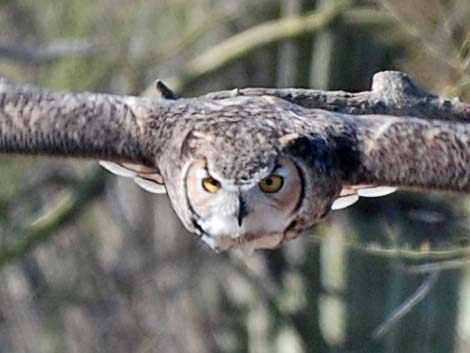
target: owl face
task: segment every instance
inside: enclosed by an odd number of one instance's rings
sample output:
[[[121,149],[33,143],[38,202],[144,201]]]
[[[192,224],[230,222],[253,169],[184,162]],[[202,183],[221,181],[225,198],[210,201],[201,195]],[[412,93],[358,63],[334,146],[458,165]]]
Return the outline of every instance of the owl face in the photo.
[[[301,205],[302,182],[301,171],[291,159],[283,156],[277,160],[272,169],[262,174],[250,183],[238,185],[209,169],[207,162],[203,160],[195,161],[190,165],[186,175],[186,184],[188,203],[194,215],[195,226],[201,231],[203,240],[214,249],[224,250],[233,246],[244,246],[256,248],[274,248],[284,240],[284,233],[296,217]]]

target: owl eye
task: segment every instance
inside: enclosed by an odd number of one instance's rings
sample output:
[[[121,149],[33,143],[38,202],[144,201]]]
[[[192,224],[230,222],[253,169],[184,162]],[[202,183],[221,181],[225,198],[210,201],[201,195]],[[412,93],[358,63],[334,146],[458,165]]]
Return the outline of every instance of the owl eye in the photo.
[[[259,186],[263,192],[269,193],[273,193],[277,192],[282,188],[284,181],[283,177],[276,175],[273,174],[263,179],[259,182]]]
[[[215,179],[211,177],[207,177],[202,180],[202,185],[205,191],[209,192],[210,193],[216,193],[221,187],[221,186],[220,182]]]

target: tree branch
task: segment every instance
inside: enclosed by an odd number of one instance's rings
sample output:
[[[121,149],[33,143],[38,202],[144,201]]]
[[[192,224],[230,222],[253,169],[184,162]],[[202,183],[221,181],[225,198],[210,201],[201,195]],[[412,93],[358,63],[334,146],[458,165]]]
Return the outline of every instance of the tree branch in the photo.
[[[18,85],[0,78],[0,151],[10,153],[23,153],[98,159],[126,161],[136,163],[151,164],[146,155],[143,133],[150,114],[155,118],[159,115],[158,110],[165,105],[155,100],[138,97],[93,93],[74,93],[48,89],[26,85]]]
[[[297,89],[293,88],[285,89],[251,88],[214,92],[207,94],[203,98],[216,100],[238,95],[257,96],[267,95],[278,97],[307,108],[314,108],[343,113],[354,114],[383,114],[399,116],[412,116],[421,118],[454,121],[459,122],[470,122],[470,104],[464,103],[457,98],[450,99],[430,94],[419,87],[411,77],[404,73],[393,71],[383,71],[374,75],[371,91],[352,93],[341,91],[329,91],[306,89]]]
[[[164,101],[138,97],[54,91],[26,86],[17,86],[1,80],[0,110],[3,114],[0,119],[3,127],[0,143],[11,142],[1,151],[34,154],[52,151],[51,146],[56,149],[57,155],[98,159],[114,156],[116,161],[128,161],[131,149],[122,147],[134,141],[137,146],[144,146],[145,155],[130,160],[158,168],[163,149],[170,147],[182,151],[188,132],[206,129],[210,122],[223,122],[217,129],[223,129],[224,124],[236,130],[245,123],[248,131],[260,131],[275,143],[282,143],[279,133],[298,141],[298,146],[310,146],[306,153],[314,162],[320,160],[332,168],[316,170],[324,187],[317,183],[318,197],[310,215],[315,215],[304,227],[313,226],[330,207],[335,190],[340,190],[341,183],[348,185],[376,184],[469,192],[470,105],[430,94],[418,87],[409,76],[398,72],[388,71],[375,75],[371,91],[354,93],[291,89],[250,89],[216,92],[190,99]],[[49,221],[37,231],[30,242],[20,242],[12,249],[4,249],[4,259],[20,254],[45,237],[49,224],[55,225],[56,221]],[[254,143],[249,134],[220,134],[217,143],[229,146],[233,141]],[[178,159],[163,160],[165,180],[174,180],[180,168]],[[227,104],[214,104],[213,100],[247,94],[252,96],[248,99],[230,100]],[[173,92],[160,82],[156,85],[166,98],[175,98]],[[294,106],[274,97],[256,98],[261,95],[271,95],[298,104]],[[246,119],[224,120],[238,114]],[[310,108],[320,108],[338,113],[332,114]],[[271,123],[268,131],[261,130],[267,122]],[[185,223],[189,231],[195,231],[190,223]],[[37,136],[38,143],[31,143],[31,137]],[[146,122],[141,124],[131,124],[133,120]],[[74,206],[70,212],[77,211],[80,206]],[[356,116],[352,114],[383,114]],[[129,121],[129,111],[134,112]],[[236,153],[236,149],[227,149]],[[304,138],[309,139],[305,145]]]

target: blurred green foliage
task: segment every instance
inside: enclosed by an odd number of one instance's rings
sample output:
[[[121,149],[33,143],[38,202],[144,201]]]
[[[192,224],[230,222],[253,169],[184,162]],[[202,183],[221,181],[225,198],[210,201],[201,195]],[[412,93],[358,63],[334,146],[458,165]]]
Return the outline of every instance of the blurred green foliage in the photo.
[[[363,200],[350,210],[335,213],[311,235],[307,235],[278,250],[244,257],[239,254],[213,254],[182,229],[165,199],[144,193],[125,180],[104,176],[89,162],[46,161],[3,156],[0,176],[0,352],[321,352],[394,352],[465,353],[470,351],[470,245],[468,196],[407,192],[376,200]],[[0,0],[0,74],[14,80],[64,89],[152,95],[155,78],[180,83],[181,94],[202,94],[212,90],[251,86],[286,86],[352,90],[367,90],[374,71],[395,68],[409,72],[426,90],[470,101],[470,3],[466,0],[371,0],[348,2],[332,19],[314,29],[279,34],[279,21],[293,20],[312,27],[307,17],[339,4],[333,0],[228,1],[218,0],[100,1]],[[230,45],[243,37],[252,45]],[[273,31],[258,31],[269,22]],[[193,67],[206,67],[203,75]]]

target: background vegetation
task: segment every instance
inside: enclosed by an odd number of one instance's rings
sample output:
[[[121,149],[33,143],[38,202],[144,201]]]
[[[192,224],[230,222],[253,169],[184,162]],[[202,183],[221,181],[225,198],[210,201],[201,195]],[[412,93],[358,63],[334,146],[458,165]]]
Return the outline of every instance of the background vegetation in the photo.
[[[385,352],[470,353],[470,271],[469,198],[460,195],[402,192],[378,200],[363,200],[351,210],[335,212],[313,234],[297,240],[276,251],[264,251],[248,257],[236,253],[214,254],[183,230],[164,197],[146,194],[131,182],[106,174],[93,162],[51,160],[1,156],[0,177],[0,352],[50,353],[55,352],[189,352],[193,353],[224,352]],[[65,89],[152,95],[154,79],[161,78],[181,95],[198,95],[214,90],[247,86],[308,87],[357,91],[369,89],[372,73],[385,69],[398,69],[411,73],[426,90],[470,101],[470,3],[466,0],[257,0],[162,0],[154,1],[132,0],[0,0],[0,75],[14,80]]]

